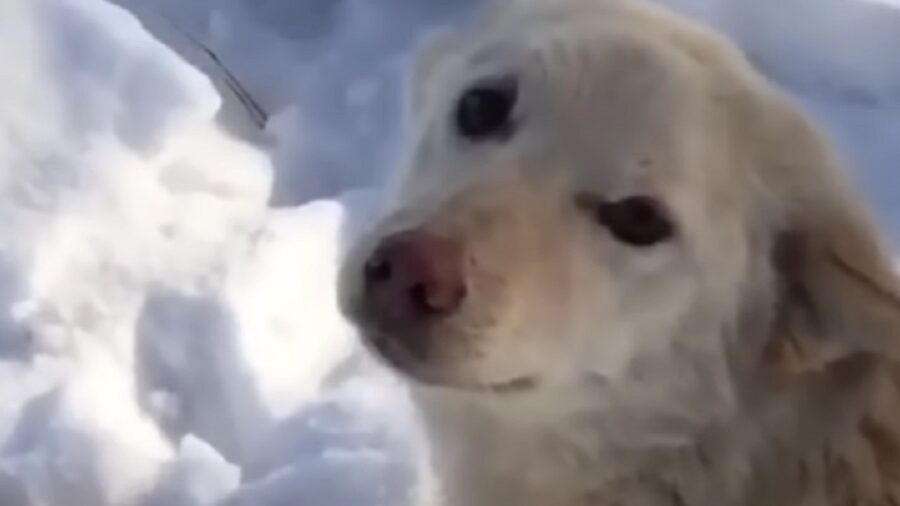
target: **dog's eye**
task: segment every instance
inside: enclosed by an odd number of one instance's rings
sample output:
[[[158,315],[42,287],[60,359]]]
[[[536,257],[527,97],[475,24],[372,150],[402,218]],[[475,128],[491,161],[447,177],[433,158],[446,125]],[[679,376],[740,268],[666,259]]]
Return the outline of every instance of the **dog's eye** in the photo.
[[[663,205],[657,199],[647,196],[633,196],[612,202],[596,202],[591,205],[591,209],[597,222],[608,229],[612,236],[624,243],[637,247],[648,247],[670,239],[675,233],[675,227]]]
[[[518,93],[517,82],[511,77],[503,77],[480,82],[467,89],[460,97],[456,105],[455,118],[456,127],[460,135],[471,141],[494,140],[502,140],[507,138],[513,133],[513,111],[516,104]]]

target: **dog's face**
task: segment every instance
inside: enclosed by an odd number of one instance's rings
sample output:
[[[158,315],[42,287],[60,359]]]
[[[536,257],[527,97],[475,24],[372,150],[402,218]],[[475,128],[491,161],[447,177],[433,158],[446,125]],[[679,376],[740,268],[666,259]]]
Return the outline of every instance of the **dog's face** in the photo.
[[[425,58],[417,78],[408,159],[395,178],[386,214],[352,250],[341,272],[341,305],[359,327],[365,343],[393,367],[419,382],[472,391],[511,392],[552,385],[615,381],[652,366],[655,357],[700,353],[725,353],[720,333],[751,311],[762,329],[778,316],[774,303],[748,308],[755,301],[773,299],[779,283],[768,251],[773,242],[780,201],[766,192],[767,176],[746,147],[757,140],[734,116],[753,99],[760,84],[731,52],[702,31],[661,29],[650,13],[613,3],[581,17],[557,1],[522,16],[515,9]]]

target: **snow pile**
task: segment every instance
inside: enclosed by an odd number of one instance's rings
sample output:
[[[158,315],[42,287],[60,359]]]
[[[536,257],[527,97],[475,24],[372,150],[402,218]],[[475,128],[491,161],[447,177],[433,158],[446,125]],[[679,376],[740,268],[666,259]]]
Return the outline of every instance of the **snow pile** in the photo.
[[[0,506],[176,506],[225,505],[400,506],[411,503],[420,437],[400,389],[354,346],[353,334],[334,308],[334,273],[344,244],[363,226],[377,200],[377,187],[402,135],[401,98],[412,46],[432,28],[460,22],[482,1],[358,0],[115,0],[131,13],[102,0],[0,0],[0,164],[0,476]],[[900,65],[892,49],[900,46],[900,11],[884,0],[759,0],[664,0],[724,29],[746,48],[758,66],[793,93],[829,128],[849,158],[861,166],[860,178],[895,235],[900,233]],[[235,75],[258,103],[260,116],[250,116],[232,87]]]
[[[216,487],[231,488],[239,474],[202,441],[190,439],[174,446],[156,421],[165,391],[149,383],[135,327],[156,294],[169,292],[201,297],[216,283],[216,270],[227,264],[222,252],[251,230],[262,214],[269,184],[264,157],[223,136],[210,122],[220,103],[208,81],[146,35],[133,17],[100,3],[65,1],[4,2],[0,10],[0,58],[7,62],[0,101],[2,186],[0,190],[0,254],[4,283],[2,353],[0,368],[3,405],[0,419],[2,504],[132,504],[161,487],[189,491],[196,482],[215,477],[216,486],[204,487],[214,501]],[[191,462],[192,473],[172,473]]]
[[[337,504],[341,495],[386,493],[402,495],[404,467],[382,449],[390,448],[389,429],[368,422],[391,417],[359,415],[391,408],[390,389],[376,373],[364,375],[365,362],[351,362],[350,334],[333,307],[333,279],[342,229],[342,206],[326,201],[294,210],[268,211],[271,165],[260,152],[228,136],[214,121],[221,102],[209,80],[152,37],[126,11],[95,0],[19,0],[0,4],[0,58],[7,62],[0,101],[0,364],[0,505],[202,505],[229,499],[236,504],[262,504],[277,482],[289,477],[292,500],[311,499],[303,504]],[[326,500],[320,469],[338,465],[370,480],[361,489],[333,484],[332,500]],[[344,373],[331,371],[339,361],[347,361]]]

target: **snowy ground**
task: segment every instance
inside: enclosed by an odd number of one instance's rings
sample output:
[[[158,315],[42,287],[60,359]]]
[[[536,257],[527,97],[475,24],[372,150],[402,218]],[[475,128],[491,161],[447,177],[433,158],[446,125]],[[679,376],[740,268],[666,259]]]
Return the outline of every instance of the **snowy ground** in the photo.
[[[397,385],[356,351],[352,334],[333,307],[333,273],[343,245],[363,225],[402,132],[399,111],[411,46],[431,29],[464,21],[478,0],[117,0],[129,11],[102,0],[2,0],[0,8],[0,188],[0,506],[177,506],[224,505],[401,506],[409,503],[418,433]],[[792,92],[833,134],[895,239],[900,239],[900,7],[893,0],[666,0],[670,4],[721,27],[745,47],[759,67]],[[258,101],[261,111],[249,115],[227,83],[229,77],[197,43],[207,46]]]

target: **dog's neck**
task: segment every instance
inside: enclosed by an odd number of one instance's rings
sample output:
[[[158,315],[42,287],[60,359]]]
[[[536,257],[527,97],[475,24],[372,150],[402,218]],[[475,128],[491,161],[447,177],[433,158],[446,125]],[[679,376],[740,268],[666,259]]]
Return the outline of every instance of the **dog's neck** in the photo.
[[[579,389],[491,396],[426,389],[413,392],[431,436],[434,468],[448,495],[447,506],[542,505],[607,505],[619,500],[645,506],[695,504],[744,504],[747,497],[763,497],[751,488],[763,485],[775,505],[796,493],[794,486],[802,477],[794,476],[815,449],[860,446],[859,435],[834,441],[837,426],[857,424],[871,403],[853,396],[872,389],[858,384],[871,382],[866,367],[851,363],[847,374],[820,373],[783,388],[773,384],[762,395],[737,398],[730,381],[717,370],[688,369],[683,361],[653,363],[652,374],[613,386],[600,383]],[[586,402],[585,396],[603,396],[605,402]],[[709,357],[698,357],[694,364],[710,364]]]
[[[705,431],[734,412],[733,394],[719,371],[697,369],[698,365],[710,362],[696,359],[692,364],[656,361],[638,369],[639,377],[620,383],[611,383],[599,378],[588,379],[577,388],[538,387],[535,391],[506,394],[464,394],[426,389],[414,393],[431,435],[436,471],[447,489],[454,494],[446,503],[453,506],[576,504],[576,498],[592,493],[579,487],[602,489],[639,474],[648,462],[693,450]],[[701,451],[695,458],[699,463],[704,458]]]

